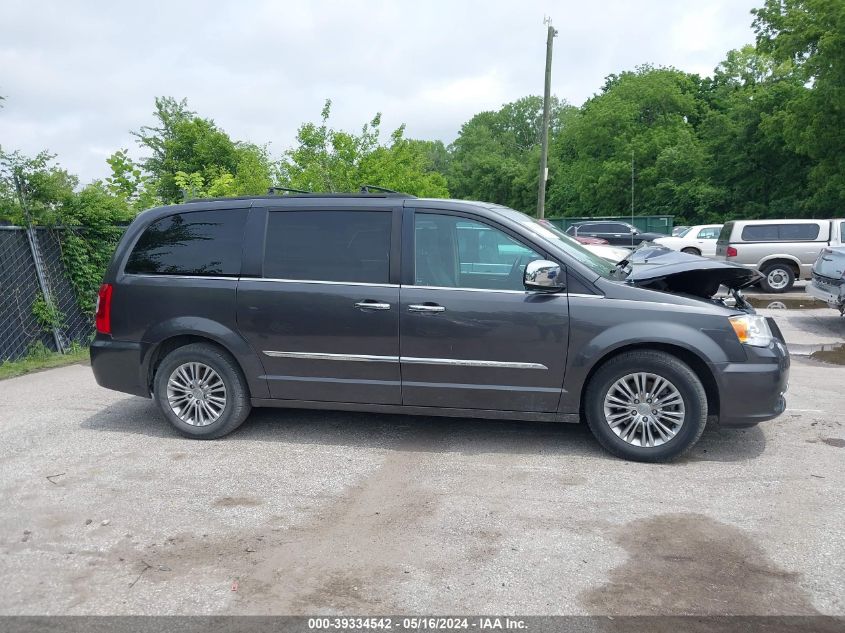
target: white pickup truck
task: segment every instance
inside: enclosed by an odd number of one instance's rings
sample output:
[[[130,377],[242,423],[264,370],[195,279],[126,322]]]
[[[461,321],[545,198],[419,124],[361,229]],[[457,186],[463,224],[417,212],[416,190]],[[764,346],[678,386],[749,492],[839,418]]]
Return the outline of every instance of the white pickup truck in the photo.
[[[736,263],[758,270],[764,277],[760,284],[765,291],[778,293],[788,291],[796,279],[811,279],[813,265],[823,248],[845,246],[845,219],[820,220],[798,219],[771,219],[767,220],[738,220],[725,223],[719,235],[716,248],[716,259]]]

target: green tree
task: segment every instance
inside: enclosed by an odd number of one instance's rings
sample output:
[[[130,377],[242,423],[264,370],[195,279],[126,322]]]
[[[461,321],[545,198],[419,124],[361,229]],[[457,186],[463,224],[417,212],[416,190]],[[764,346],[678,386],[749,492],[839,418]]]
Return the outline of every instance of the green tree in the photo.
[[[810,212],[822,215],[840,213],[845,203],[845,3],[840,0],[766,0],[762,7],[753,11],[758,50],[771,55],[776,62],[794,65],[798,75],[810,89],[790,95],[777,122],[782,128],[785,141],[791,149],[810,158],[813,162],[809,175],[810,197],[806,206]]]
[[[140,145],[151,152],[140,164],[154,183],[157,194],[164,203],[179,202],[190,196],[258,194],[266,192],[270,182],[270,162],[265,149],[251,144],[234,141],[210,119],[200,117],[188,109],[186,101],[164,97],[155,99],[157,125],[142,127],[134,133]],[[191,177],[193,195],[177,181],[185,182],[184,177],[176,177],[181,173]]]
[[[286,152],[277,165],[277,180],[281,186],[317,192],[353,192],[364,184],[376,185],[420,196],[444,197],[449,195],[445,177],[433,168],[436,148],[427,143],[404,138],[404,125],[391,133],[390,144],[383,145],[379,142],[381,117],[380,113],[363,126],[358,134],[333,129],[329,125],[331,101],[327,100],[322,111],[320,124],[305,123],[298,130],[296,146]]]
[[[800,96],[808,90],[790,64],[778,64],[769,56],[750,45],[740,50],[729,52],[725,61],[716,69],[712,80],[708,80],[706,97],[710,107],[699,128],[699,135],[707,149],[707,174],[711,181],[719,184],[724,194],[713,209],[720,220],[735,217],[783,217],[801,215],[807,196],[807,180],[812,161],[790,148],[784,137],[782,110],[785,103]]]
[[[136,212],[155,206],[159,201],[156,195],[151,181],[151,177],[143,173],[142,167],[128,156],[128,150],[122,149],[112,154],[107,160],[112,172],[110,176],[105,179],[105,186],[108,192],[115,196],[123,198]]]
[[[26,210],[33,224],[46,224],[55,222],[62,204],[74,195],[74,189],[78,184],[78,179],[54,163],[55,156],[44,151],[31,158],[18,151],[8,153],[0,149],[0,211],[2,218],[15,224],[27,224]],[[26,209],[21,204],[22,197]]]
[[[536,208],[543,103],[541,97],[529,96],[507,104],[497,111],[481,112],[463,124],[457,138],[450,146],[449,167],[449,189],[455,197],[495,202],[531,213]],[[574,108],[554,98],[552,105],[550,136],[557,134]],[[550,173],[554,169],[550,163]]]
[[[634,71],[609,76],[601,92],[586,102],[575,116],[569,118],[552,142],[550,151],[557,166],[551,175],[547,203],[549,213],[570,216],[615,215],[630,213],[632,159],[635,171],[635,209],[637,213],[681,215],[691,219],[706,218],[711,207],[721,196],[719,189],[712,186],[704,175],[708,155],[695,130],[707,109],[701,97],[702,83],[698,76],[673,69],[644,66]]]

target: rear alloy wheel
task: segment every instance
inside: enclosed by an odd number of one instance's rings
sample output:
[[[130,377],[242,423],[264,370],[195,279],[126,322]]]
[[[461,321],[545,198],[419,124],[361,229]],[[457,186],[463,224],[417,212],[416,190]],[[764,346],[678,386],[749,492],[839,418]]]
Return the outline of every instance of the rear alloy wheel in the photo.
[[[703,386],[695,373],[679,359],[667,353],[654,350],[641,350],[621,354],[604,364],[591,379],[585,395],[585,413],[589,427],[598,440],[606,449],[620,457],[636,461],[655,462],[669,461],[688,451],[698,440],[706,425],[707,401]]]
[[[782,293],[787,291],[792,288],[795,279],[795,275],[792,267],[787,264],[774,264],[766,267],[761,271],[764,276],[760,283],[761,287],[766,291],[772,293]]]
[[[681,248],[681,252],[688,254],[694,255],[701,256],[701,252],[697,249],[693,247],[687,247],[682,249]]]
[[[232,432],[245,420],[251,408],[246,384],[239,367],[227,353],[212,344],[191,344],[177,349],[168,354],[157,369],[154,381],[154,397],[171,425],[182,434],[192,438],[207,439],[217,438]]]
[[[227,400],[225,384],[215,370],[203,363],[191,361],[178,366],[172,372],[167,383],[167,399],[172,412],[178,416],[184,423],[194,426],[207,426],[217,421],[224,412]]]

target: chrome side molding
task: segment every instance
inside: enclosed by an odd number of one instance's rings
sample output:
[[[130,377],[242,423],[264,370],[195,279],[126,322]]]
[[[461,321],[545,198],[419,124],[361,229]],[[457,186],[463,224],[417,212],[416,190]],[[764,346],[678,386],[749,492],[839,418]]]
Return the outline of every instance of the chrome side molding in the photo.
[[[270,357],[312,360],[323,360],[361,362],[380,362],[431,365],[490,368],[517,369],[548,370],[547,366],[538,363],[442,358],[369,355],[295,352],[264,350],[264,354]]]
[[[342,361],[367,362],[399,362],[399,356],[394,356],[366,355],[350,354],[315,353],[303,352],[287,352],[283,351],[263,350],[264,354],[271,357],[300,359]]]
[[[459,359],[421,357],[407,357],[403,356],[399,358],[402,363],[415,364],[475,367],[520,369],[531,369],[548,370],[546,366],[538,363],[499,361]]]

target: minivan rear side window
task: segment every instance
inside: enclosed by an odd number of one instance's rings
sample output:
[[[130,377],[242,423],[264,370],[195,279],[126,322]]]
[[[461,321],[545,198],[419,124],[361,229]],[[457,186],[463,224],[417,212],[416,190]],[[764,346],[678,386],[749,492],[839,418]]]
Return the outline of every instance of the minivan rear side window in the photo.
[[[392,216],[391,211],[288,211],[270,212],[267,227],[263,271],[264,277],[280,279],[370,283],[385,284],[389,282],[389,262]]]
[[[195,275],[202,276],[236,276],[240,275],[243,232],[248,211],[244,209],[233,209],[179,213],[159,219],[150,224],[136,244],[125,266],[125,274]]]
[[[812,241],[818,238],[819,230],[819,224],[760,224],[756,225],[747,225],[742,229],[741,240],[749,242],[778,241]]]

